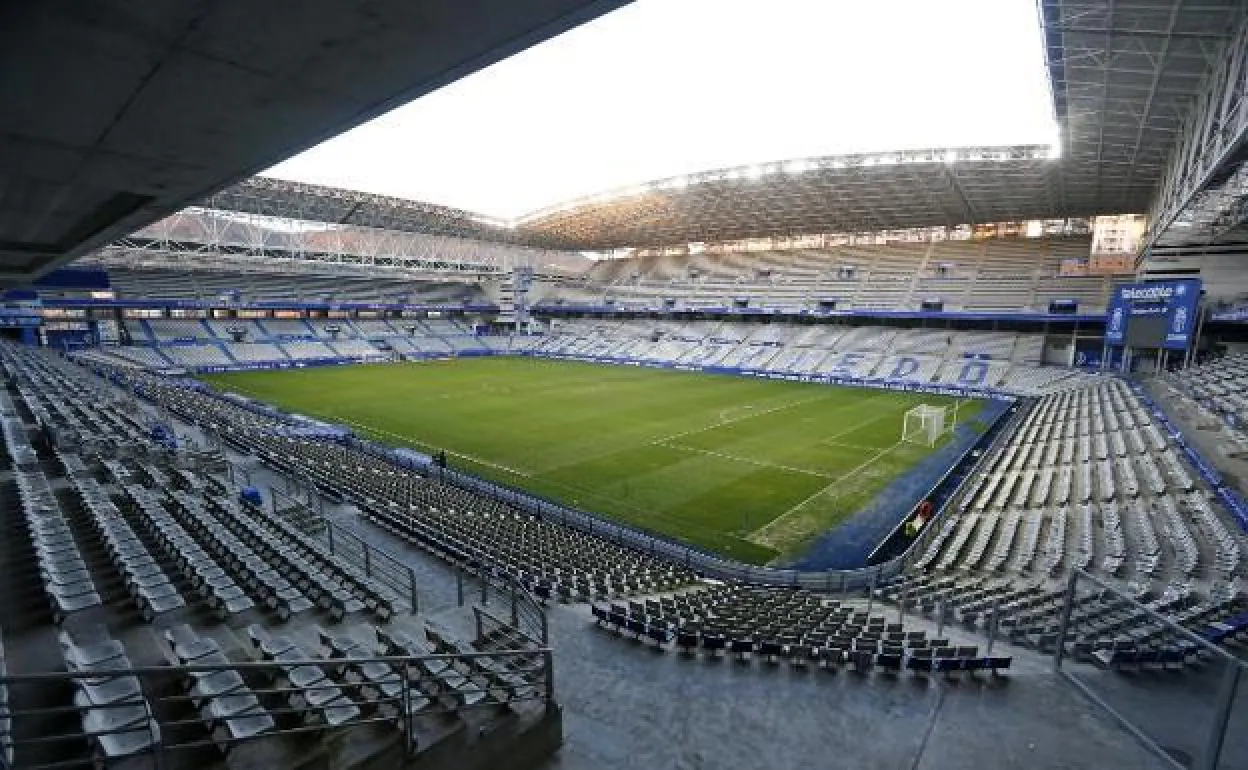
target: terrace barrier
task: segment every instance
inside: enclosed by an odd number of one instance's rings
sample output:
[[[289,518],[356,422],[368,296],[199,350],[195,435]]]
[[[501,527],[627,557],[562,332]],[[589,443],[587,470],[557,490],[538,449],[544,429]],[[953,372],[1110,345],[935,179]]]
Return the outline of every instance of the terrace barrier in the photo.
[[[1196,633],[1082,569],[1072,571],[1068,580],[1055,649],[1054,666],[1059,675],[1101,708],[1165,763],[1179,770],[1214,770],[1242,766],[1242,759],[1248,755],[1248,734],[1238,727],[1248,722],[1248,665],[1212,642],[1235,628],[1224,623],[1212,622]],[[1105,633],[1106,622],[1129,616],[1136,630],[1130,640]],[[1184,669],[1183,676],[1167,675],[1168,670]]]
[[[148,758],[152,767],[171,767],[197,761],[195,751],[231,752],[281,736],[316,736],[364,725],[386,725],[401,731],[404,754],[411,756],[421,749],[422,718],[475,709],[487,710],[529,702],[555,707],[551,649],[536,650],[476,652],[395,657],[380,656],[131,668],[0,676],[0,691],[8,694],[4,721],[0,719],[0,765],[12,756],[15,766],[31,769],[76,766],[83,746],[90,746],[96,759]],[[89,697],[49,707],[47,694],[79,691],[110,692],[110,685],[129,694],[95,703]],[[236,672],[245,683],[218,695],[190,685],[224,671]],[[302,688],[291,683],[290,672],[313,670],[321,669],[329,676]],[[239,713],[236,700],[254,695],[253,705]],[[448,687],[448,672],[453,672],[454,687]]]

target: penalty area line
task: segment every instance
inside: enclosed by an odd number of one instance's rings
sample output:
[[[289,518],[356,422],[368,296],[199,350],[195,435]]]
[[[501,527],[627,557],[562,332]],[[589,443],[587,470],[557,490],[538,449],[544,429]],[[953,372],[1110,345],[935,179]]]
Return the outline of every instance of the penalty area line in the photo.
[[[796,504],[751,534],[748,539],[752,542],[763,545],[770,545],[765,539],[768,532],[775,528],[782,522],[834,488],[846,480],[862,472],[881,459],[892,452],[904,442],[899,441],[893,445],[881,450],[859,465],[851,469],[841,476],[836,478],[830,483]]]

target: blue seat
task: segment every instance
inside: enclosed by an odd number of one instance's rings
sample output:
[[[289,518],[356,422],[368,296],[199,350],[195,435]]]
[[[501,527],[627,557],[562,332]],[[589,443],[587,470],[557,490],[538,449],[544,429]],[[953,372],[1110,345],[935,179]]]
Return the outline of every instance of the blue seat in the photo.
[[[765,657],[766,662],[774,664],[778,662],[778,659],[785,654],[785,646],[776,640],[763,640],[759,645],[759,653]]]
[[[674,635],[672,628],[666,624],[656,623],[650,624],[646,633],[649,638],[659,647],[670,642]]]
[[[718,657],[722,655],[727,646],[727,638],[720,634],[703,634],[701,639],[702,647],[706,650],[711,653],[713,657]]]
[[[698,646],[699,642],[699,634],[694,631],[681,629],[676,632],[676,645],[685,652],[688,653]]]
[[[963,669],[963,659],[953,658],[932,658],[933,671],[947,674],[948,675],[959,672]]]
[[[643,620],[631,617],[626,619],[625,626],[628,631],[633,634],[635,638],[639,639],[647,633],[647,625]]]
[[[1170,668],[1178,668],[1184,666],[1184,660],[1183,651],[1177,647],[1172,646],[1166,647],[1159,651],[1158,661],[1163,667]]]

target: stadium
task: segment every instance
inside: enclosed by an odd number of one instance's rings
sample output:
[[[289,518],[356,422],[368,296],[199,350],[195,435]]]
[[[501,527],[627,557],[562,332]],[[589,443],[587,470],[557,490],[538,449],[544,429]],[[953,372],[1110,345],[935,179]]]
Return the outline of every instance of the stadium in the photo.
[[[1241,768],[1248,765],[1248,7],[1230,0],[1038,0],[1035,12],[1058,143],[931,147],[787,157],[658,177],[502,217],[434,202],[260,174],[309,147],[631,5],[617,0],[486,0],[476,3],[169,3],[147,9],[109,0],[85,9],[59,1],[0,11],[0,37],[19,66],[0,68],[0,148],[0,425],[5,445],[0,469],[0,768],[797,768]]]

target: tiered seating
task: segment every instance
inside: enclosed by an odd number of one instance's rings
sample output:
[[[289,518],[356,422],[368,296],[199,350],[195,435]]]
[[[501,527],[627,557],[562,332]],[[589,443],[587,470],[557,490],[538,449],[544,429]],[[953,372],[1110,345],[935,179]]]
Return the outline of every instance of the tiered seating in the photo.
[[[349,614],[369,611],[382,623],[395,615],[394,602],[389,592],[357,566],[337,558],[322,541],[309,538],[301,533],[289,521],[273,515],[260,507],[250,507],[245,511],[232,501],[216,500],[206,507],[236,536],[250,545],[266,562],[276,565],[279,571],[336,621],[340,621]],[[300,603],[298,608],[306,610],[307,606]]]
[[[260,363],[290,361],[289,357],[276,345],[268,343],[228,343],[227,348],[235,359],[242,363]]]
[[[229,341],[233,339],[231,330],[238,330],[243,332],[245,340],[253,340],[267,336],[255,321],[242,319],[220,320],[213,319],[204,321],[214,335],[222,341]]]
[[[21,404],[0,388],[0,422],[9,456],[8,487],[17,491],[29,541],[29,566],[0,564],[0,582],[20,593],[26,568],[35,573],[51,603],[67,675],[34,687],[0,685],[0,765],[146,767],[150,762],[215,766],[201,751],[216,745],[234,767],[260,758],[276,767],[308,763],[338,766],[341,745],[392,752],[395,727],[412,754],[437,742],[452,752],[474,750],[446,739],[461,734],[464,720],[485,737],[500,723],[515,730],[514,714],[527,710],[530,727],[550,693],[545,660],[536,643],[480,638],[480,650],[444,631],[428,630],[405,599],[377,581],[376,558],[391,558],[373,549],[374,569],[352,563],[326,541],[303,535],[277,511],[237,502],[226,480],[213,474],[202,453],[171,449],[142,434],[147,408],[88,378],[87,370],[14,346],[0,343],[0,363]],[[56,439],[60,430],[98,430],[98,443],[52,441],[60,449],[31,448],[20,413]],[[29,647],[42,637],[42,612],[4,629]],[[15,668],[0,646],[0,678],[32,672]],[[423,634],[427,647],[408,643]],[[260,753],[234,759],[254,746]]]
[[[1168,376],[1170,384],[1196,408],[1210,417],[1203,421],[1202,428],[1216,428],[1221,435],[1224,450],[1228,455],[1239,457],[1248,455],[1248,354],[1237,353],[1203,363]]]
[[[326,321],[264,321],[205,321],[222,340],[218,345],[170,345],[113,349],[132,365],[151,368],[179,365],[191,368],[351,359],[377,362],[391,357],[377,347],[403,355],[417,357],[530,351],[535,354],[665,363],[702,367],[726,367],[797,374],[1000,388],[1031,395],[1077,384],[1081,378],[1070,369],[1038,366],[1044,338],[1032,335],[858,326],[651,321],[642,322],[579,320],[560,321],[551,334],[535,337],[479,337],[456,318],[342,321],[337,338],[325,331]],[[235,326],[247,329],[246,342],[233,343],[225,330]],[[110,362],[93,351],[86,357]],[[270,328],[283,335],[271,341]]]
[[[487,304],[480,286],[475,283],[445,281],[432,274],[428,280],[419,281],[367,271],[360,273],[335,272],[322,274],[306,273],[243,272],[247,267],[237,266],[232,270],[213,269],[210,265],[188,270],[108,265],[110,282],[121,298],[193,299],[209,301],[236,294],[244,301],[348,302],[373,303]],[[310,262],[303,269],[314,268]]]
[[[269,337],[288,338],[307,338],[314,335],[312,328],[305,322],[301,320],[279,319],[266,319],[257,323]]]
[[[328,344],[321,342],[293,341],[283,341],[280,346],[292,360],[317,360],[337,358],[335,351]]]
[[[147,489],[133,485],[127,485],[122,487],[127,499],[127,506],[134,522],[147,533],[155,547],[161,550],[165,559],[175,565],[181,571],[181,577],[191,585],[209,610],[219,619],[241,614],[254,607],[254,603],[225,568],[204,550],[200,545]]]
[[[618,306],[658,307],[665,298],[675,299],[684,307],[727,306],[736,298],[747,298],[752,305],[787,308],[795,312],[812,309],[819,300],[835,300],[840,308],[875,310],[910,310],[924,301],[940,301],[945,308],[1012,313],[1029,310],[1047,310],[1050,301],[1074,299],[1082,312],[1095,312],[1105,308],[1109,283],[1102,277],[1059,278],[1060,255],[1087,254],[1090,247],[1088,236],[837,245],[824,248],[717,255],[655,256],[597,262],[580,280],[556,284],[552,296],[569,303],[582,302],[601,304],[603,294],[611,296]]]
[[[727,585],[625,604],[596,604],[590,609],[598,624],[652,643],[659,649],[672,645],[690,657],[700,652],[711,659],[729,654],[742,664],[756,658],[771,666],[784,659],[794,668],[814,667],[833,670],[847,664],[862,673],[874,669],[886,672],[912,671],[917,674],[997,671],[1011,667],[1011,658],[980,657],[977,647],[953,647],[947,640],[928,639],[925,631],[906,631],[901,623],[887,623],[883,615],[871,615],[859,607],[797,589],[780,589],[738,585]]]
[[[133,363],[141,367],[159,369],[171,366],[171,360],[161,353],[161,349],[145,347],[137,347],[123,346],[107,348],[107,353],[112,356],[120,358]]]
[[[650,322],[645,323],[580,321],[561,322],[555,333],[528,345],[538,355],[565,355],[749,369],[794,374],[837,376],[888,381],[933,382],[967,386],[996,387],[1032,394],[1077,383],[1079,379],[1070,368],[1040,367],[1035,339],[1042,350],[1043,338],[1009,333],[984,333],[943,330],[902,330],[865,326],[767,324],[754,333],[768,344],[731,345],[744,331],[723,332],[724,326],[698,322],[678,323]],[[1028,356],[1011,362],[1010,355]]]
[[[109,555],[116,571],[120,574],[129,594],[146,621],[151,622],[156,616],[184,607],[186,603],[168,576],[140,538],[136,535],[107,494],[92,477],[79,475],[72,478],[74,488],[78,494],[83,509],[89,516],[100,541]]]
[[[153,715],[152,705],[143,694],[139,680],[132,674],[105,675],[109,671],[126,671],[134,667],[120,642],[106,637],[83,644],[75,641],[66,631],[60,631],[59,641],[66,668],[73,673],[91,673],[89,677],[75,678],[73,702],[80,715],[83,735],[92,743],[94,755],[104,762],[110,762],[149,751],[160,741],[161,733]]]
[[[960,499],[959,513],[948,518],[912,561],[909,574],[899,583],[923,585],[918,594],[949,602],[959,614],[966,598],[988,589],[1003,606],[1002,624],[1014,639],[1050,652],[1055,642],[1062,584],[1049,581],[1074,568],[1091,570],[1122,585],[1124,592],[1187,625],[1190,619],[1185,613],[1202,600],[1213,612],[1230,612],[1242,599],[1242,537],[1211,504],[1205,493],[1194,491],[1193,479],[1132,389],[1117,379],[1044,396],[1023,416],[1012,436],[989,456]],[[1121,660],[1137,661],[1146,649],[1180,666],[1186,659],[1149,618],[1119,615],[1090,596],[1079,610],[1078,655],[1091,660],[1096,652],[1116,667]],[[1114,639],[1114,634],[1136,635],[1141,626],[1140,639]],[[970,620],[981,620],[978,604]],[[899,601],[896,591],[884,595]]]
[[[233,362],[219,344],[212,345],[174,346],[169,346],[162,348],[163,354],[177,365],[189,368],[205,366],[228,366]]]
[[[154,319],[147,322],[155,339],[159,341],[187,340],[196,339],[211,339],[212,335],[206,327],[198,320],[186,319]]]
[[[18,471],[15,477],[29,534],[34,547],[41,578],[55,618],[58,622],[75,613],[101,605],[101,600],[68,524],[63,516],[50,485],[42,472],[36,471]]]
[[[382,353],[366,341],[356,338],[340,339],[328,343],[333,355],[340,357],[365,359],[383,357]]]
[[[226,668],[218,670],[194,670],[183,682],[183,692],[197,712],[215,742],[224,749],[240,741],[253,738],[276,729],[277,723],[265,708],[237,670]],[[227,665],[231,662],[213,639],[202,637],[189,626],[183,625],[164,631],[164,637],[178,663],[185,666]]]

